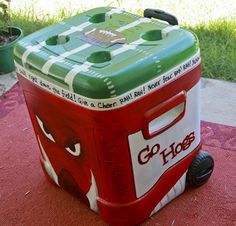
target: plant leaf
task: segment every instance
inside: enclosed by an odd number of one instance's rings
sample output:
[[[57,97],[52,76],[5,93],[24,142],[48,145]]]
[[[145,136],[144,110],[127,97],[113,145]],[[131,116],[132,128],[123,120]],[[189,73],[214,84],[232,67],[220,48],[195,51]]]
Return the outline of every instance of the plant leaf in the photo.
[[[8,8],[8,7],[9,6],[4,3],[0,3],[0,8],[4,10]]]

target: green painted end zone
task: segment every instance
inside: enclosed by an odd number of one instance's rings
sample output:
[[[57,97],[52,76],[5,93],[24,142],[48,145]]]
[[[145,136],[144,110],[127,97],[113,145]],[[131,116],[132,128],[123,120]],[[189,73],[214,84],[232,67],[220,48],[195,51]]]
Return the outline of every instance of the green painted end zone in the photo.
[[[171,26],[154,19],[143,18],[114,8],[96,8],[39,31],[24,38],[17,44],[14,51],[16,63],[22,66],[39,77],[66,90],[91,99],[102,99],[113,98],[124,94],[162,75],[195,55],[199,50],[198,41],[195,35],[188,31],[175,26]]]

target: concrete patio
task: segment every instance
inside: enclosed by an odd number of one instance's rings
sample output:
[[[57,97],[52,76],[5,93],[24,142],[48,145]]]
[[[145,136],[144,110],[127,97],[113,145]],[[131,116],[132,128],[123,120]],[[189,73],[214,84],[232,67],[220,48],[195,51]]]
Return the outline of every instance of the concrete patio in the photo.
[[[202,78],[201,83],[202,81],[201,88],[201,119],[205,121],[222,124],[232,126],[236,126],[236,83],[211,79]]]

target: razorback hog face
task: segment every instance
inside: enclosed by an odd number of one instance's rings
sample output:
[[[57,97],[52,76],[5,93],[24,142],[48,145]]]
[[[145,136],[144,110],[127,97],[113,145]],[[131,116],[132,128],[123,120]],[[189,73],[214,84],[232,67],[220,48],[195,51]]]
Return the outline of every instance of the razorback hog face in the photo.
[[[96,196],[97,198],[97,188],[93,173],[89,164],[89,158],[84,149],[85,143],[83,143],[83,137],[87,134],[71,122],[58,114],[56,114],[54,118],[50,112],[50,117],[42,112],[38,114],[34,114],[34,118],[36,134],[42,155],[41,160],[44,170],[56,184],[72,193],[78,197],[95,211],[97,211]]]

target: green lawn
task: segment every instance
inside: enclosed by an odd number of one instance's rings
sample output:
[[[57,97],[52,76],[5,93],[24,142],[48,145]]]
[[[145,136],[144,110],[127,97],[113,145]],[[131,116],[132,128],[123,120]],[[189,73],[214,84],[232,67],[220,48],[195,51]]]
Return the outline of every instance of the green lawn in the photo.
[[[236,18],[225,20],[227,19],[219,19],[214,21],[207,24],[201,24],[194,26],[184,26],[195,32],[199,38],[202,58],[202,73],[204,77],[221,79],[223,80],[236,81]]]
[[[169,10],[177,15],[181,26],[189,29],[195,32],[199,36],[202,58],[202,73],[204,77],[222,79],[236,82],[236,15],[231,15],[231,17],[218,18],[214,18],[214,14],[206,14],[213,5],[209,5],[205,8],[205,12],[196,11],[196,7],[202,7],[201,4],[194,6],[195,10],[192,8],[193,15],[188,14],[184,14],[178,11],[183,2],[182,9],[188,9],[187,1],[174,0],[180,5],[175,4],[169,5]],[[12,23],[17,26],[21,27],[26,35],[46,26],[56,23],[61,20],[72,15],[75,11],[66,7],[63,9],[57,9],[56,14],[44,13],[39,14],[33,10],[17,10],[13,11]],[[141,15],[143,11],[143,8],[136,6],[136,8],[126,8],[127,11],[135,12]],[[110,5],[116,6],[120,5],[122,9],[126,7],[121,5],[125,2],[121,0],[119,1],[112,1],[116,3]],[[167,8],[165,4],[166,1],[160,1],[160,5],[155,8]],[[142,6],[143,0],[135,1]],[[216,4],[219,0],[214,0],[210,3]],[[88,9],[82,7],[77,12]],[[163,7],[160,6],[162,2]],[[232,8],[236,6],[235,3]],[[80,7],[76,7],[77,10]],[[203,17],[204,14],[206,18]]]

